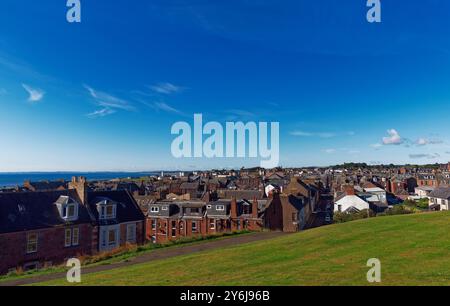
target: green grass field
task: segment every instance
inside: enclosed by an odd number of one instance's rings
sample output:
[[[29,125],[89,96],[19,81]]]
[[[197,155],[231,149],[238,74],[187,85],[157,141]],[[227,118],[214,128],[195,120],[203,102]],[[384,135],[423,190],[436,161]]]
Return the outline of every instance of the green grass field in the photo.
[[[370,285],[366,279],[366,274],[369,269],[366,265],[368,258],[378,258],[382,265],[382,285],[450,285],[450,213],[446,212],[375,218],[319,228],[270,240],[172,258],[83,276],[81,285]],[[38,285],[66,285],[64,279]]]

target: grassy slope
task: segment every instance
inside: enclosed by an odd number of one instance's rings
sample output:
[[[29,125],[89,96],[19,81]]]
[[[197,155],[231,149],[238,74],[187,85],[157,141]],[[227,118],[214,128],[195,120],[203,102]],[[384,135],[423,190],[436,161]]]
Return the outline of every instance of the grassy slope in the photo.
[[[376,218],[320,228],[271,240],[200,253],[147,263],[90,275],[83,276],[82,285],[367,285],[366,276],[368,269],[365,264],[369,258],[380,258],[382,265],[382,285],[425,285],[450,284],[450,212],[424,214]],[[63,285],[66,283],[62,280],[46,283]]]

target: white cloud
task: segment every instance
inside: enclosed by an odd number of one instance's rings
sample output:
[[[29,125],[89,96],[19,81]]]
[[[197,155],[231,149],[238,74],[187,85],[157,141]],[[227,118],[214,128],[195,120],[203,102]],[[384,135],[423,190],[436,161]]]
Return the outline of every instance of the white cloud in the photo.
[[[184,88],[181,87],[173,84],[171,83],[165,82],[167,83],[159,83],[155,85],[150,86],[151,89],[156,92],[162,94],[170,94],[177,93],[183,90]]]
[[[297,131],[293,131],[289,134],[293,136],[304,137],[310,137],[327,138],[332,138],[336,136],[336,134],[328,132],[313,132]]]
[[[26,84],[22,84],[22,87],[26,90],[29,95],[28,100],[30,102],[38,102],[42,100],[45,94],[46,93],[42,90],[38,88],[33,88],[30,86]]]
[[[435,159],[440,157],[440,154],[436,153],[432,154],[411,154],[408,156],[412,159],[421,159],[426,158],[431,159]]]
[[[152,104],[152,107],[157,110],[165,111],[166,112],[178,114],[182,114],[182,112],[172,107],[166,103],[162,102],[156,102]]]
[[[443,142],[443,141],[435,139],[432,140],[424,138],[420,138],[416,141],[416,145],[419,146],[425,146],[431,144],[431,145],[436,144],[442,144]]]
[[[399,145],[404,143],[404,140],[400,135],[395,129],[391,129],[386,132],[389,134],[389,137],[383,137],[383,144],[386,145]]]
[[[107,93],[93,89],[93,88],[86,85],[84,86],[94,100],[97,106],[102,108],[86,115],[89,117],[92,118],[106,117],[105,116],[115,113],[117,110],[134,111],[137,109],[131,104],[127,101]]]
[[[369,145],[373,148],[378,149],[382,147],[383,145],[379,143],[377,143]]]
[[[86,115],[88,117],[93,119],[95,118],[104,117],[112,114],[116,112],[115,110],[108,108],[102,108],[104,109],[97,110],[93,112]]]
[[[323,151],[328,154],[332,154],[336,152],[336,149],[327,149]]]

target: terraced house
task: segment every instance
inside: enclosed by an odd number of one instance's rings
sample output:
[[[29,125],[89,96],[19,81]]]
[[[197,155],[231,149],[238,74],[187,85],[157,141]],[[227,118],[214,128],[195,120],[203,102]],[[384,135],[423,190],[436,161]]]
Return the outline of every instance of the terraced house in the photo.
[[[85,206],[78,203],[76,190],[68,190],[66,191],[5,193],[0,194],[0,275],[16,269],[30,270],[61,263],[70,258],[82,255],[90,255],[95,251],[96,247],[93,237],[95,230],[95,221]]]
[[[29,270],[64,263],[67,259],[109,250],[130,243],[143,243],[145,239],[145,217],[128,191],[118,191],[96,192],[88,190],[87,183],[84,178],[73,178],[69,185],[69,189],[56,191],[0,193],[0,274],[17,269]]]
[[[262,229],[263,224],[258,207],[258,201],[255,199],[251,202],[245,199],[237,201],[236,199],[226,200],[220,200],[206,203],[199,201],[176,202],[164,201],[151,204],[149,206],[147,218],[147,239],[157,243],[179,239],[184,237],[203,236],[220,233],[242,230],[247,230],[258,231]]]

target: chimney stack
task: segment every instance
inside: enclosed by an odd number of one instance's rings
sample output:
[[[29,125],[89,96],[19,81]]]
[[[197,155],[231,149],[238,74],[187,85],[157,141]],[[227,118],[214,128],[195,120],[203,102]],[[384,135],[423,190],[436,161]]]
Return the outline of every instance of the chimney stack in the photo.
[[[237,218],[237,202],[236,198],[233,197],[231,201],[231,218]]]
[[[72,179],[70,183],[69,184],[69,189],[73,189],[75,190],[82,205],[86,205],[87,203],[87,193],[88,189],[87,182],[85,177],[79,176],[81,177],[72,177]]]
[[[252,204],[252,218],[258,218],[258,202],[256,197],[254,197]]]

